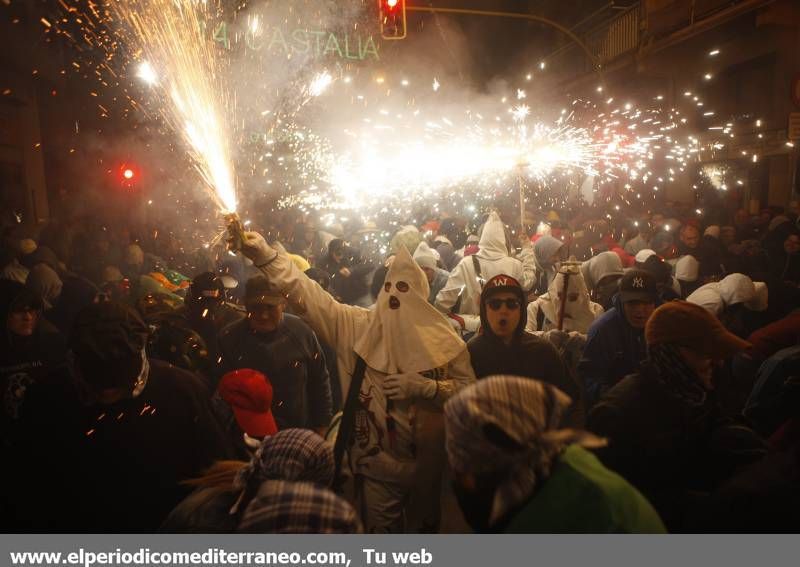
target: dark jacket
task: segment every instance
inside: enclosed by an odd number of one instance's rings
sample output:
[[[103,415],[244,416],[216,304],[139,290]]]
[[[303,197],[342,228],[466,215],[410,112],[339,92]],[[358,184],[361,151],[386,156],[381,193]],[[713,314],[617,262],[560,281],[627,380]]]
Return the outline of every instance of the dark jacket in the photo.
[[[46,318],[68,337],[75,318],[80,311],[94,301],[99,291],[95,285],[85,278],[70,274],[61,274],[63,285],[62,291],[54,306],[45,313]]]
[[[186,304],[177,310],[178,317],[184,321],[186,325],[201,336],[209,353],[209,359],[215,364],[221,354],[219,343],[219,337],[223,330],[246,317],[246,312],[241,308],[227,303],[223,303],[207,310],[201,305],[192,305]]]
[[[501,374],[528,377],[552,384],[562,390],[574,400],[578,399],[578,391],[555,347],[548,341],[535,336],[524,331],[527,320],[527,311],[524,295],[520,287],[513,291],[519,296],[521,313],[520,320],[511,343],[507,345],[492,332],[487,317],[486,308],[487,292],[482,293],[480,310],[481,324],[481,331],[467,343],[473,368],[478,379]]]
[[[572,382],[556,349],[549,341],[524,332],[508,346],[494,335],[485,332],[474,337],[467,344],[473,368],[478,379],[493,375],[512,375],[528,377],[552,384],[562,390],[574,400],[578,398],[577,386]]]
[[[735,442],[733,448],[721,441],[724,426],[731,424],[724,419],[712,395],[700,407],[691,407],[673,396],[653,377],[654,371],[646,362],[638,374],[628,376],[608,391],[590,412],[586,428],[609,440],[609,445],[597,452],[606,466],[622,475],[644,494],[657,510],[670,531],[683,531],[693,522],[692,511],[695,507],[692,492],[707,493],[732,473],[737,462]],[[747,440],[759,445],[757,435],[743,428]]]
[[[26,337],[16,335],[7,330],[6,322],[16,301],[28,303],[39,301],[21,283],[2,280],[0,284],[0,320],[2,324],[0,331],[0,405],[0,438],[4,447],[11,442],[12,432],[23,410],[28,389],[36,383],[45,382],[53,375],[53,371],[66,364],[66,344],[64,336],[40,314],[33,335]]]
[[[36,411],[26,417],[30,435],[28,465],[32,484],[46,480],[47,492],[40,495],[50,512],[39,514],[39,523],[33,530],[93,533],[146,533],[155,531],[167,515],[190,491],[179,482],[198,476],[215,461],[232,458],[229,445],[213,415],[205,387],[197,376],[160,361],[151,360],[149,376],[141,395],[106,405],[83,405],[75,390],[59,389],[38,391]],[[42,451],[48,452],[47,458],[56,468],[41,466]]]
[[[594,321],[587,332],[587,339],[582,358],[578,365],[578,374],[582,381],[586,390],[587,407],[591,408],[599,399],[603,393],[612,387],[625,376],[637,371],[639,364],[647,356],[643,329],[633,329],[625,317],[621,300],[617,294],[613,301],[613,307]]]
[[[300,318],[285,313],[282,322],[274,332],[262,334],[255,333],[251,330],[247,319],[235,323],[226,330],[220,339],[222,355],[222,372],[243,368],[250,368],[264,373],[270,381],[273,389],[273,413],[279,428],[317,428],[327,426],[332,416],[332,405],[330,381],[323,352],[315,334]]]

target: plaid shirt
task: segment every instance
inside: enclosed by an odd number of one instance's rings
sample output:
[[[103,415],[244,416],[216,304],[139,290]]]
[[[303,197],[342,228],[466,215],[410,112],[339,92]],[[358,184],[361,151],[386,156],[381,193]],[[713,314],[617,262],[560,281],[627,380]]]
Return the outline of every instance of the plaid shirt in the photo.
[[[362,529],[355,511],[349,503],[331,491],[307,482],[290,482],[278,480],[273,480],[262,483],[257,494],[245,511],[236,531],[246,533],[301,533],[322,534],[361,533]]]

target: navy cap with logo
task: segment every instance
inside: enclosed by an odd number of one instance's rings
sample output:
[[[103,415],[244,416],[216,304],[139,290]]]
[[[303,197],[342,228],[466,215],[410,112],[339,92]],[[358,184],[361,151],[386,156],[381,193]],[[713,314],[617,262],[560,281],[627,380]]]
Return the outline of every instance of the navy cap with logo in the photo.
[[[625,273],[619,284],[619,292],[621,301],[625,303],[634,301],[651,302],[655,303],[658,297],[656,281],[652,274],[646,271],[633,269]]]

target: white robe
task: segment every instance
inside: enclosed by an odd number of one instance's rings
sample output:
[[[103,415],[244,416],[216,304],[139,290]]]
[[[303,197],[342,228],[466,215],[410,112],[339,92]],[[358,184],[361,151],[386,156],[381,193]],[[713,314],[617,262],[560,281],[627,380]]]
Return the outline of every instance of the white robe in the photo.
[[[342,390],[346,396],[359,352],[367,365],[359,397],[363,411],[357,412],[353,446],[348,455],[351,471],[371,478],[405,484],[411,481],[416,473],[415,445],[430,445],[424,438],[428,433],[424,430],[420,439],[416,417],[418,408],[440,411],[443,404],[452,394],[476,380],[466,346],[454,332],[444,316],[427,302],[428,286],[424,274],[404,247],[400,249],[385,278],[392,286],[391,291],[381,290],[373,310],[338,303],[315,282],[300,272],[281,248],[276,258],[261,269],[276,289],[286,296],[298,315],[306,321],[322,340],[336,351]],[[386,427],[387,403],[383,388],[384,379],[389,375],[403,372],[417,372],[438,382],[438,395],[431,401],[397,401],[391,413],[396,426],[394,442],[390,443]],[[400,307],[394,311],[388,307],[391,294],[399,299]],[[396,286],[401,280],[410,286],[408,292],[399,292]]]
[[[451,273],[447,283],[437,296],[435,306],[445,313],[452,311],[460,295],[462,300],[458,312],[463,319],[466,331],[475,332],[480,328],[480,298],[482,290],[482,283],[497,275],[508,275],[517,280],[525,291],[530,290],[535,281],[535,272],[532,246],[528,241],[518,259],[509,256],[506,244],[504,226],[497,213],[492,213],[484,226],[479,245],[480,251],[475,255],[480,263],[482,282],[478,280],[472,257],[464,257]]]

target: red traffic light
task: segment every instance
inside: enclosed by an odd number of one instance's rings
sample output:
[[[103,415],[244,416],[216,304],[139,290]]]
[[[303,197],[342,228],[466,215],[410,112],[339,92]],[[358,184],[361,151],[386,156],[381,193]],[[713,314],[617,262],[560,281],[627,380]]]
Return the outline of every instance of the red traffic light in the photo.
[[[120,184],[125,189],[131,191],[135,189],[141,181],[141,171],[138,165],[128,162],[126,163],[121,163],[116,170],[115,176],[116,182]]]
[[[406,5],[405,0],[378,0],[379,15],[381,30],[381,35],[384,40],[398,40],[406,37]]]

